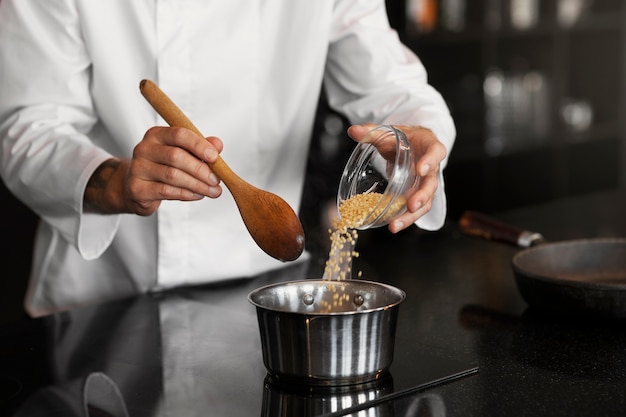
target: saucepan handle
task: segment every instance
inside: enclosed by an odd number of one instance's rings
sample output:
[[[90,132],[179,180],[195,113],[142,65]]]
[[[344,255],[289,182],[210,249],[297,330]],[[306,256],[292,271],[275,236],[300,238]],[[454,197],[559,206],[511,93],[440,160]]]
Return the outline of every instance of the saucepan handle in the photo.
[[[481,237],[490,240],[502,242],[524,248],[532,246],[541,242],[544,240],[543,236],[539,233],[527,230],[507,223],[487,215],[472,211],[465,211],[459,219],[459,227],[462,232],[466,234]]]

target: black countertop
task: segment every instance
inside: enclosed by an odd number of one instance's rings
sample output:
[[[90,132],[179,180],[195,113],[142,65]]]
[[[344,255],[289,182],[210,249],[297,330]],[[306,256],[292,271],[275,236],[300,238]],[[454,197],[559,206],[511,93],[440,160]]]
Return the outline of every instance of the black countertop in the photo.
[[[518,248],[463,235],[452,221],[441,232],[427,233],[414,229],[392,236],[384,229],[361,232],[357,249],[361,254],[353,268],[363,272],[363,278],[385,282],[405,290],[407,298],[400,308],[394,361],[387,380],[339,390],[323,390],[275,384],[263,368],[255,310],[246,300],[249,291],[270,282],[320,276],[325,256],[314,257],[308,265],[291,265],[283,271],[229,283],[139,296],[0,327],[0,415],[35,416],[124,416],[169,416],[289,416],[326,415],[391,416],[525,416],[626,415],[626,323],[553,317],[527,307],[516,288],[510,263]],[[550,240],[626,235],[626,191],[617,190],[563,200],[500,214],[499,218],[543,233]],[[90,413],[84,413],[85,401],[90,404]]]

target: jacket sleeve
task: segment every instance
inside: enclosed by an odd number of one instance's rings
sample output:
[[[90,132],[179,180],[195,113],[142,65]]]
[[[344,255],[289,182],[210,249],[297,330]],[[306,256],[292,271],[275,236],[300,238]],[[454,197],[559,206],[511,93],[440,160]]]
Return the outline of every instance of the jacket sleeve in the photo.
[[[354,124],[368,123],[417,125],[430,129],[446,147],[449,155],[456,137],[456,130],[448,108],[440,94],[428,83],[426,70],[417,56],[400,42],[397,34],[389,25],[384,0],[336,0],[331,39],[325,77],[325,89],[330,106],[345,115]],[[417,225],[426,230],[435,230],[443,226],[446,214],[446,203],[442,171],[447,163],[447,158],[442,162],[439,174],[439,184],[431,211],[417,221]]]
[[[77,15],[71,0],[37,1],[3,0],[0,5],[0,174],[7,187],[65,239],[77,248],[84,258],[91,259],[100,255],[109,245],[118,226],[119,216],[105,216],[83,213],[82,206],[84,189],[91,174],[105,160],[111,157],[109,153],[93,144],[89,135],[99,127],[90,95],[90,61],[82,42]]]

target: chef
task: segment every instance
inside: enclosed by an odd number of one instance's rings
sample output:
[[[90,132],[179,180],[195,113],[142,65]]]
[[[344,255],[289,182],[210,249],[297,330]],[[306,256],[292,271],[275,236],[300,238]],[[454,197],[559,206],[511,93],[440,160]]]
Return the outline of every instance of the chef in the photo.
[[[442,173],[455,137],[455,128],[442,97],[427,82],[426,71],[417,57],[399,42],[397,33],[390,28],[383,0],[300,0],[253,2],[246,0],[217,1],[203,0],[4,0],[0,1],[0,173],[8,188],[41,218],[34,249],[32,274],[25,302],[27,312],[33,316],[133,294],[252,275],[282,267],[280,262],[261,251],[247,232],[233,200],[208,165],[220,155],[237,174],[259,188],[278,194],[294,208],[299,207],[311,132],[320,92],[325,94],[331,107],[346,116],[353,125],[348,134],[358,142],[368,130],[366,123],[399,125],[422,156],[416,168],[422,179],[420,188],[407,202],[408,213],[388,226],[393,233],[415,224],[430,231],[443,225],[446,209]],[[141,79],[153,79],[209,138],[203,138],[185,129],[167,127],[137,90]]]

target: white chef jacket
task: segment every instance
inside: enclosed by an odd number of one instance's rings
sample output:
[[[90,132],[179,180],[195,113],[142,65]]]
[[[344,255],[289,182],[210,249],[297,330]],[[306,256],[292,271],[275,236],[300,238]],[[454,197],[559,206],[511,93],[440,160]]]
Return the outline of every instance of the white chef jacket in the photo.
[[[151,290],[245,276],[277,268],[282,264],[266,254],[251,240],[228,190],[219,198],[192,202],[164,201],[153,216],[84,214],[83,193],[91,173],[111,156],[128,157],[149,127],[165,124],[139,93],[138,85],[141,79],[152,79],[174,100],[205,135],[216,135],[224,141],[223,158],[245,181],[283,197],[295,210],[299,207],[309,142],[320,88],[323,82],[330,105],[356,123],[370,122],[421,125],[428,128],[450,149],[455,136],[454,125],[442,97],[427,84],[426,72],[417,57],[399,42],[396,33],[389,27],[383,0],[131,0],[1,0],[0,5],[0,101],[1,175],[7,186],[42,218],[36,237],[32,276],[26,299],[26,310],[34,316],[86,303]],[[446,214],[442,181],[431,212],[418,221],[418,226],[431,230],[442,226]]]

